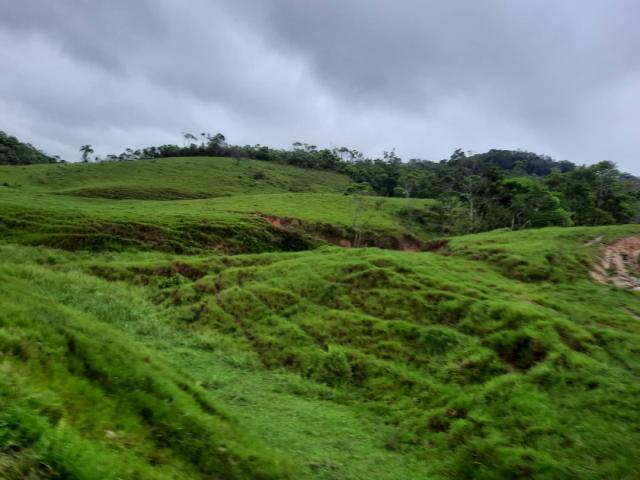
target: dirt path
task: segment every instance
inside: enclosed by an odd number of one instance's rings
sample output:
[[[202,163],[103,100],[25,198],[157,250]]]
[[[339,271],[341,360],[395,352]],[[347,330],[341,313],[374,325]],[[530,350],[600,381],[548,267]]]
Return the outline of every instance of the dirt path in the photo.
[[[603,247],[602,252],[601,261],[593,265],[591,272],[591,277],[600,283],[614,285],[622,288],[626,288],[640,291],[640,236],[636,235],[623,238],[609,245]]]

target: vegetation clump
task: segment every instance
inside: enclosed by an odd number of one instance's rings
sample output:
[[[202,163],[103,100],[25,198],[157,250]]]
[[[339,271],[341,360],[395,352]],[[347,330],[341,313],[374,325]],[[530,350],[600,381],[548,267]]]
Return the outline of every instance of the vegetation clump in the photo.
[[[59,159],[49,156],[27,143],[22,143],[16,138],[0,130],[0,165],[21,165],[45,163],[56,163]]]

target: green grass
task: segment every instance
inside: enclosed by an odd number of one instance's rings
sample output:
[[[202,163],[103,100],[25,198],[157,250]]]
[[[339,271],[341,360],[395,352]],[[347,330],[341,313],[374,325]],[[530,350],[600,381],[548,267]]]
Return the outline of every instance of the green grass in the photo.
[[[4,174],[13,186],[0,188],[0,478],[16,478],[297,478],[318,480],[465,479],[634,479],[640,477],[640,293],[594,283],[588,274],[599,248],[585,244],[596,237],[606,242],[640,232],[640,225],[491,232],[453,238],[436,253],[328,247],[319,234],[351,235],[355,199],[342,195],[335,180],[313,171],[307,181],[280,166],[222,161],[218,165],[230,196],[218,196],[197,173],[219,159],[174,159],[116,164],[19,167]],[[428,235],[402,222],[399,212],[404,206],[421,207],[425,201],[368,198],[360,220],[368,235]],[[282,184],[257,186],[230,179],[234,171],[259,167]],[[291,219],[291,229],[270,226],[259,214]],[[175,166],[189,170],[192,180],[177,180],[169,174]],[[309,181],[297,194],[282,186]]]
[[[343,192],[351,182],[346,176],[331,172],[305,169],[291,166],[252,160],[242,160],[238,162],[229,158],[207,157],[188,157],[145,160],[126,162],[105,162],[94,164],[73,164],[10,166],[0,166],[0,184],[4,183],[33,191],[52,192],[89,197],[120,199],[124,198],[146,200],[153,200],[212,197],[252,193],[299,192],[325,193],[330,192]],[[255,179],[257,171],[263,174],[264,178]]]
[[[121,200],[116,202],[102,199],[79,198],[64,196],[53,196],[41,193],[24,192],[11,189],[0,190],[3,210],[11,209],[16,211],[39,210],[54,215],[83,215],[106,221],[124,221],[133,222],[148,221],[170,224],[179,220],[223,222],[233,220],[239,221],[255,218],[254,214],[258,213],[295,218],[311,223],[328,223],[344,226],[352,226],[354,220],[355,200],[351,196],[340,194],[321,194],[311,193],[289,194],[262,194],[242,195],[210,199],[175,201],[147,201]],[[401,228],[397,216],[397,211],[408,204],[425,205],[429,200],[370,197],[363,197],[364,208],[359,218],[359,224],[370,228],[391,230]]]
[[[273,452],[268,452],[240,430],[233,419],[197,384],[171,368],[155,354],[113,328],[112,324],[144,321],[152,325],[154,312],[136,297],[75,272],[59,273],[34,265],[17,265],[10,262],[0,266],[0,344],[2,377],[0,381],[0,474],[3,478],[51,477],[56,478],[280,478],[289,476],[288,466]],[[82,295],[80,305],[68,300],[78,294]]]
[[[553,282],[571,282],[575,271],[583,272],[593,261],[593,257],[597,250],[597,245],[587,249],[583,244],[597,238],[601,242],[611,243],[614,239],[631,234],[640,234],[640,226],[623,225],[602,227],[596,229],[589,227],[564,228],[560,227],[512,232],[507,230],[500,230],[453,238],[449,242],[449,247],[457,254],[484,261],[496,267],[502,273],[508,277],[524,281],[533,280],[549,280]]]
[[[450,255],[328,248],[307,252],[231,256],[178,256],[149,252],[93,255],[23,247],[3,247],[3,258],[9,258],[8,268],[28,280],[29,286],[16,282],[16,291],[26,287],[121,331],[122,341],[139,343],[223,404],[244,428],[289,459],[301,478],[332,479],[369,478],[634,478],[640,473],[635,458],[640,449],[638,401],[640,366],[640,295],[592,283],[586,265],[595,253],[582,242],[600,235],[611,238],[640,232],[636,226],[591,229],[544,229],[525,235],[500,232],[453,240]],[[511,275],[495,257],[499,250],[539,269],[546,263],[546,276]],[[561,245],[564,267],[546,253]],[[485,258],[487,245],[493,245],[493,257]],[[106,299],[115,300],[116,316]]]
[[[0,185],[4,180],[9,186],[0,187],[0,231],[13,242],[46,245],[70,249],[153,248],[179,252],[217,249],[228,252],[251,252],[306,249],[316,242],[311,237],[322,240],[353,239],[356,210],[360,209],[355,227],[366,232],[371,244],[383,244],[390,239],[406,236],[424,236],[425,232],[405,222],[399,212],[405,207],[423,208],[428,200],[365,197],[357,207],[358,200],[343,194],[349,179],[341,175],[258,161],[236,161],[225,158],[188,158],[78,165],[36,165],[20,167],[0,167]],[[297,219],[297,228],[275,229],[263,219],[263,214]],[[255,171],[265,172],[265,178],[256,180],[252,176]]]

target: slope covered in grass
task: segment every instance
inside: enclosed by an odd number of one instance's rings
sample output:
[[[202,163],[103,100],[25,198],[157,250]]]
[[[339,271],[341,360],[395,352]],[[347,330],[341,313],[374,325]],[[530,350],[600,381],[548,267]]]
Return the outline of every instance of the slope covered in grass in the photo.
[[[331,172],[307,169],[261,161],[213,157],[188,157],[131,161],[107,162],[92,164],[70,164],[40,165],[24,167],[10,167],[0,166],[0,184],[18,185],[24,189],[90,197],[118,199],[165,200],[212,197],[253,193],[296,192],[343,192],[350,182],[346,176]]]
[[[573,237],[554,230],[544,231],[547,242],[564,243],[567,266],[528,253],[532,264],[546,263],[564,273],[566,283],[560,283],[552,276],[521,282],[504,275],[491,264],[455,257],[373,251],[325,251],[282,256],[239,257],[194,266],[202,273],[170,287],[161,275],[157,300],[176,309],[176,318],[206,331],[212,329],[243,340],[269,368],[283,368],[347,393],[349,403],[379,415],[380,423],[394,425],[395,431],[384,441],[387,448],[406,452],[423,460],[425,471],[436,477],[481,478],[545,477],[552,478],[631,478],[639,473],[631,451],[638,452],[637,411],[640,335],[636,314],[640,311],[640,300],[635,292],[607,289],[591,282],[581,260],[593,254],[580,241],[589,231],[578,231]],[[136,274],[147,283],[152,269],[142,270]],[[521,256],[531,248],[522,238]]]
[[[226,256],[131,252],[90,254],[12,246],[1,247],[7,271],[18,272],[4,284],[20,291],[24,275],[36,286],[34,294],[51,297],[58,303],[120,331],[114,338],[145,345],[154,360],[198,382],[183,401],[186,406],[193,395],[217,397],[239,424],[290,460],[299,478],[332,479],[452,478],[497,479],[505,478],[630,479],[640,475],[636,459],[640,449],[638,398],[640,394],[640,294],[594,283],[588,274],[599,247],[584,243],[599,237],[601,242],[640,232],[638,226],[498,232],[452,239],[448,250],[440,253],[408,253],[368,249],[325,248],[305,252]],[[119,315],[104,314],[101,299],[124,294],[127,302],[118,302]],[[20,376],[25,384],[35,385],[41,373],[35,368]],[[143,446],[131,453],[132,462],[145,458]],[[171,468],[200,468],[182,459]],[[41,322],[37,312],[26,312],[29,323]],[[144,314],[131,315],[130,309],[156,312],[151,318]],[[17,366],[30,361],[11,357]],[[114,399],[126,392],[115,389]],[[68,395],[84,397],[81,390]],[[123,462],[123,456],[108,461]]]
[[[319,242],[353,241],[356,230],[366,232],[364,245],[393,244],[394,238],[423,236],[421,227],[409,224],[401,214],[404,208],[426,208],[427,200],[369,197],[356,198],[343,194],[349,182],[346,177],[338,174],[264,162],[221,158],[188,158],[73,165],[56,165],[0,168],[0,182],[4,179],[8,186],[0,187],[0,231],[13,242],[46,245],[70,249],[147,248],[179,252],[216,249],[228,252],[251,252],[306,249]],[[275,227],[265,217],[287,217]],[[295,219],[298,228],[291,228],[290,219]],[[259,171],[265,176],[254,176]]]
[[[377,479],[492,479],[515,478],[583,479],[638,478],[640,446],[640,293],[596,283],[588,275],[601,243],[640,233],[639,226],[498,231],[438,241],[438,252],[402,252],[372,248],[344,249],[327,244],[372,245],[420,250],[429,234],[407,220],[404,210],[425,208],[426,201],[343,195],[348,183],[343,176],[258,162],[198,158],[80,165],[58,165],[0,168],[0,228],[0,478],[306,478],[318,480]]]
[[[62,273],[36,266],[4,262],[0,267],[0,450],[0,477],[5,478],[80,478],[87,479],[152,478],[289,478],[289,470],[276,454],[260,447],[206,392],[187,377],[171,368],[155,354],[116,330],[112,324],[154,328],[156,312],[126,291],[78,273]]]

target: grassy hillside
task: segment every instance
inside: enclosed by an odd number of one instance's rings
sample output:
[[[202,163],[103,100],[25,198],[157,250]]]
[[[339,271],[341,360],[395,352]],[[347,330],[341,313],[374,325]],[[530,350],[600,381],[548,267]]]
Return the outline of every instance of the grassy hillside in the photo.
[[[424,202],[369,197],[359,200],[341,193],[343,177],[270,166],[281,184],[243,183],[232,175],[261,165],[223,160],[219,172],[229,196],[205,189],[205,162],[218,159],[174,159],[165,161],[115,164],[39,166],[2,170],[11,187],[0,187],[0,436],[0,478],[168,478],[305,478],[317,480],[390,479],[633,479],[639,477],[640,433],[640,293],[593,282],[589,272],[602,244],[640,233],[640,226],[560,228],[469,235],[435,243],[437,252],[406,252],[373,248],[350,249],[328,246],[328,241],[352,239],[355,208],[368,239],[416,238],[424,233],[403,221],[402,208],[424,208]],[[146,187],[179,191],[189,199],[141,199]],[[105,198],[104,190],[123,192],[136,192],[137,198]],[[191,172],[179,180],[167,173],[175,167]],[[292,192],[282,185],[304,184],[301,192]]]
[[[423,234],[420,228],[407,224],[398,213],[407,206],[422,208],[430,202],[424,200],[366,197],[360,200],[343,194],[349,182],[346,177],[333,173],[249,160],[236,161],[228,158],[187,158],[94,164],[15,167],[0,167],[0,181],[8,185],[0,188],[0,227],[13,242],[47,245],[71,249],[86,248],[95,249],[132,247],[161,249],[178,252],[216,249],[234,252],[255,252],[269,250],[297,250],[306,248],[316,240],[331,237],[353,239],[355,212],[358,208],[356,228],[370,233],[374,243],[376,236],[396,237]],[[275,228],[264,219],[265,215],[295,218],[303,223],[296,228]],[[264,177],[255,178],[256,171],[263,173]],[[327,231],[325,235],[318,235],[319,230]]]
[[[145,437],[138,450],[125,452],[132,460],[111,456],[109,462],[135,465],[158,447],[140,425],[137,400],[124,393],[142,380],[120,376],[118,358],[125,358],[128,366],[141,364],[141,374],[162,376],[161,388],[171,389],[171,380],[154,362],[185,373],[193,386],[174,408],[194,408],[193,398],[217,397],[241,426],[278,451],[290,461],[300,478],[633,478],[640,474],[635,459],[640,447],[637,404],[640,367],[639,294],[596,284],[587,275],[596,250],[583,242],[603,235],[603,240],[640,233],[639,226],[592,229],[545,229],[526,237],[505,232],[454,239],[446,256],[441,253],[402,253],[375,249],[347,250],[333,247],[308,252],[229,256],[178,256],[160,253],[86,254],[17,246],[3,246],[3,330],[21,339],[36,336],[31,342],[5,341],[2,348],[25,389],[24,400],[37,413],[50,404],[61,405],[54,414],[96,442],[117,442],[131,434]],[[126,421],[115,419],[106,405],[98,427],[86,425],[94,416],[81,406],[89,387],[66,387],[90,382],[92,406],[105,388],[133,418]],[[65,376],[34,404],[26,400],[49,384],[39,366],[42,345],[52,345],[48,358],[58,359]],[[180,446],[169,446],[163,457],[168,472],[201,468]],[[77,461],[34,445],[34,453],[64,464]],[[32,306],[17,306],[11,292],[33,291]],[[62,338],[71,334],[81,336],[88,345],[78,348]],[[33,330],[45,320],[54,322],[57,334]],[[288,474],[265,460],[264,471]],[[102,429],[116,432],[116,440],[101,437]],[[202,421],[215,414],[200,405]],[[91,367],[74,356],[89,356]],[[79,470],[76,478],[93,478]],[[149,353],[141,353],[137,344],[144,344]],[[28,422],[17,416],[13,423]],[[130,427],[134,433],[118,433]]]
[[[10,260],[0,264],[0,344],[2,377],[0,381],[0,477],[5,478],[213,478],[280,478],[289,476],[288,469],[275,453],[266,451],[243,433],[232,418],[196,383],[170,367],[155,354],[116,330],[115,326],[146,324],[148,329],[157,324],[155,311],[123,288],[104,283],[74,272],[55,272],[32,263],[14,263]],[[3,258],[16,259],[17,251],[3,250]]]
[[[229,158],[207,157],[190,157],[143,160],[127,162],[105,162],[93,164],[71,164],[41,165],[17,167],[0,166],[0,184],[20,185],[23,189],[89,197],[121,199],[160,200],[203,198],[251,193],[298,192],[314,192],[319,193],[344,192],[350,182],[346,176],[331,172],[298,168],[291,166],[253,160],[236,160]]]

